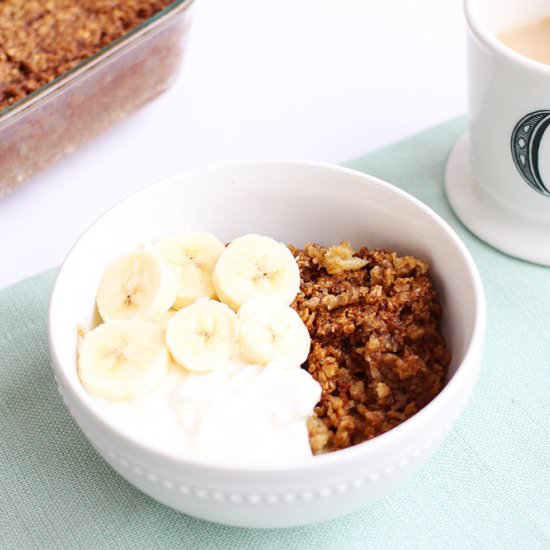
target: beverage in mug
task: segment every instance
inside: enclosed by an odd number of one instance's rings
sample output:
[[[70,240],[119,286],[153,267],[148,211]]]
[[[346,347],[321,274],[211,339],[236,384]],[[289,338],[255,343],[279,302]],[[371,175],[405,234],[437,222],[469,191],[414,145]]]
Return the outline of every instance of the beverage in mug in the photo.
[[[519,53],[536,61],[550,65],[550,17],[545,17],[534,20],[528,23],[516,26],[499,34],[498,39],[507,46]]]

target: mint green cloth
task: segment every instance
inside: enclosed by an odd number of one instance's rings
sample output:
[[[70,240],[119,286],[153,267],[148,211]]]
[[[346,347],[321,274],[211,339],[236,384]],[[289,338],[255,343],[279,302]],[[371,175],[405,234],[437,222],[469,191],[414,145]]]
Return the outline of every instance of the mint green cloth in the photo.
[[[462,117],[348,164],[350,166],[381,177],[412,193],[440,213],[458,232],[471,251],[481,271],[487,294],[489,312],[485,359],[479,384],[459,422],[427,465],[391,495],[351,515],[319,525],[280,530],[248,530],[217,525],[185,516],[147,497],[120,477],[96,454],[65,409],[55,387],[47,347],[46,324],[48,300],[56,273],[44,273],[0,292],[0,549],[61,548],[157,549],[172,548],[289,549],[293,548],[446,549],[550,549],[550,270],[508,257],[485,245],[466,230],[451,212],[443,191],[443,171],[449,151],[466,127]]]

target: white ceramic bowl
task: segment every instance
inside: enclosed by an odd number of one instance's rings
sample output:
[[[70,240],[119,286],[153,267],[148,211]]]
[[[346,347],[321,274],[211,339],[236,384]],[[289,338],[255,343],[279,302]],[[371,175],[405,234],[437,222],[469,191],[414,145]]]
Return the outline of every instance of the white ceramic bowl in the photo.
[[[283,527],[321,521],[350,512],[386,494],[419,466],[432,452],[453,425],[469,398],[479,369],[485,323],[485,303],[481,280],[472,258],[452,229],[430,209],[404,192],[376,178],[341,167],[299,162],[255,162],[223,166],[180,175],[151,186],[127,199],[104,215],[86,232],[71,251],[59,273],[50,303],[49,338],[57,383],[68,410],[99,453],[119,473],[144,492],[163,503],[194,516],[226,524],[254,527]],[[142,444],[104,422],[94,411],[89,398],[79,382],[76,369],[77,324],[92,324],[96,289],[105,266],[123,252],[135,249],[140,242],[152,240],[168,233],[184,229],[208,230],[226,242],[249,231],[264,234],[298,246],[310,240],[328,245],[347,239],[355,246],[386,247],[428,259],[444,311],[444,331],[453,356],[447,385],[431,403],[403,424],[371,441],[289,466],[242,468],[190,460]]]

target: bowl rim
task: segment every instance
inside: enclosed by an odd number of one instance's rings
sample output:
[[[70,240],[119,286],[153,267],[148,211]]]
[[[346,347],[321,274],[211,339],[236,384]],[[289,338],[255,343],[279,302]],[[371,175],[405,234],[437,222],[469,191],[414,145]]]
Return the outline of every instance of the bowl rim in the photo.
[[[72,396],[102,428],[117,438],[145,453],[175,464],[182,468],[201,468],[207,471],[248,474],[292,473],[306,469],[310,471],[321,469],[379,452],[385,447],[391,446],[423,419],[429,417],[436,406],[459,384],[461,379],[475,371],[485,335],[486,315],[486,299],[479,271],[469,251],[458,235],[444,219],[427,205],[404,190],[377,177],[351,168],[324,162],[292,160],[255,160],[218,163],[170,176],[147,186],[119,201],[96,219],[81,235],[68,252],[57,275],[50,298],[48,313],[48,341],[53,371],[64,380],[64,389],[70,388]],[[184,177],[188,179],[209,172],[255,166],[269,167],[271,165],[327,170],[334,173],[351,175],[383,188],[402,197],[421,210],[437,224],[455,244],[466,264],[474,292],[475,303],[474,326],[463,357],[455,372],[438,394],[420,410],[403,422],[390,430],[371,439],[346,448],[297,460],[293,463],[245,464],[231,463],[225,464],[215,460],[181,455],[173,451],[158,448],[138,439],[106,421],[90,404],[82,400],[65,374],[65,368],[60,360],[53,322],[60,285],[64,276],[67,262],[86,234],[107,215],[135,197],[147,194],[162,186],[168,186]]]

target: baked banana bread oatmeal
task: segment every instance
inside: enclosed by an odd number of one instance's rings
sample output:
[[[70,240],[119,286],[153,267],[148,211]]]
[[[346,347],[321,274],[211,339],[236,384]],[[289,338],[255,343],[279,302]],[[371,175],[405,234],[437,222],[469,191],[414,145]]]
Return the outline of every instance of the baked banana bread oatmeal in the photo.
[[[308,329],[312,340],[310,353],[303,367],[321,384],[322,396],[308,425],[311,447],[314,455],[345,448],[365,441],[383,433],[403,422],[431,401],[443,388],[450,355],[440,330],[441,307],[429,276],[429,266],[425,261],[409,256],[400,257],[390,249],[373,250],[363,247],[356,252],[348,243],[344,242],[328,249],[316,244],[307,244],[304,249],[290,248],[297,261],[301,276],[300,291],[292,305]]]
[[[169,87],[178,71],[184,50],[189,26],[187,12],[190,0],[0,0],[0,153],[0,198],[18,187],[32,176],[80,147],[157,96]]]
[[[0,110],[14,103],[73,67],[171,4],[173,0],[1,0],[0,4]]]

